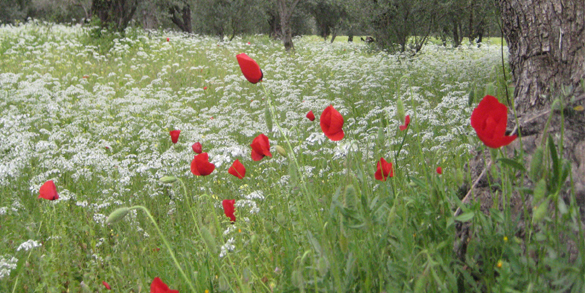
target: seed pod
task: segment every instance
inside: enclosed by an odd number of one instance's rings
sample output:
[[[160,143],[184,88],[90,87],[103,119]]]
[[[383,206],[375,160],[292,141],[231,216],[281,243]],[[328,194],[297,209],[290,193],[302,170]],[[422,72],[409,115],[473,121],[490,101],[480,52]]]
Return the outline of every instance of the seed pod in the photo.
[[[117,209],[109,215],[106,221],[106,223],[110,224],[119,222],[120,221],[127,215],[130,210],[129,208],[123,207]]]
[[[174,176],[165,176],[161,178],[160,177],[160,181],[163,183],[173,183],[177,181],[178,179]]]
[[[281,146],[280,145],[276,145],[275,147],[277,152],[281,155],[285,157],[287,157],[287,153],[285,149]]]

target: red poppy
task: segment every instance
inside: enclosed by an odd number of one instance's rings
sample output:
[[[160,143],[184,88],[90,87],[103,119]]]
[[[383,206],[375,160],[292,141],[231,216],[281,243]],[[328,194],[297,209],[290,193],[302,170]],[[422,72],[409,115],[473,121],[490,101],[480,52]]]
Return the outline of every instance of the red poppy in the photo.
[[[322,130],[327,137],[333,141],[338,141],[344,138],[344,133],[342,129],[344,122],[343,116],[331,105],[326,108],[323,112],[320,117],[320,125]]]
[[[38,197],[39,198],[41,198],[49,200],[55,200],[59,198],[58,194],[57,193],[56,187],[53,181],[49,180],[44,183],[40,188],[40,193]]]
[[[155,277],[152,283],[151,282],[150,293],[179,293],[179,291],[177,290],[171,290],[159,277]]]
[[[230,218],[231,221],[234,222],[236,221],[236,218],[234,214],[235,210],[235,200],[223,200],[222,203],[222,205],[224,209],[225,215]]]
[[[240,179],[243,179],[244,176],[245,178],[246,170],[243,164],[237,159],[236,159],[232,165],[228,170],[228,173]]]
[[[475,130],[479,139],[487,146],[491,148],[498,148],[510,144],[518,135],[507,136],[505,135],[507,123],[507,107],[492,96],[486,95],[472,113],[471,118],[471,125]]]
[[[250,45],[252,43],[249,42],[246,44]]]
[[[399,129],[402,131],[406,130],[408,128],[410,121],[410,116],[408,115],[406,115],[404,125],[399,126]]]
[[[207,86],[204,86],[203,89],[206,90],[207,90]]]
[[[215,167],[215,165],[209,162],[208,154],[206,153],[202,153],[200,154],[195,156],[192,162],[191,163],[191,171],[194,175],[199,176],[205,176],[210,174],[214,171]]]
[[[171,39],[167,37],[166,39],[168,43],[170,40]]]
[[[442,169],[439,165],[439,167],[437,167],[436,171],[440,176],[442,173]]]
[[[315,119],[315,117],[312,111],[313,110],[309,111],[306,115],[306,116],[310,121],[314,121]]]
[[[102,284],[104,285],[107,290],[111,290],[111,288],[109,284],[107,282],[103,281]]]
[[[202,152],[202,146],[200,142],[197,142],[192,145],[192,147],[193,151],[198,154],[201,154]]]
[[[262,80],[263,76],[263,73],[260,68],[256,61],[255,61],[244,53],[242,53],[236,56],[237,59],[242,72],[246,79],[253,84],[255,84]]]
[[[173,144],[176,144],[178,142],[179,136],[181,131],[179,130],[174,130],[169,132],[172,140]]]
[[[260,134],[255,138],[250,146],[252,147],[252,151],[251,156],[254,161],[258,161],[262,159],[263,157],[267,156],[272,157],[272,154],[270,152],[270,148],[269,141],[267,136],[263,134]]]
[[[384,158],[382,158],[378,161],[377,166],[377,170],[375,174],[375,178],[376,180],[385,181],[389,177],[393,177],[393,172],[392,163],[387,162]]]

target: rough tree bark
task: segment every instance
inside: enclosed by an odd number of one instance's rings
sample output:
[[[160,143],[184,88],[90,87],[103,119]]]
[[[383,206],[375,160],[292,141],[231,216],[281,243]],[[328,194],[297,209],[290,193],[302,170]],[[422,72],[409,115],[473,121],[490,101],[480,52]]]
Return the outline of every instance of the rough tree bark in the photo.
[[[286,51],[294,50],[294,45],[292,39],[292,35],[291,18],[295,8],[300,1],[301,0],[293,0],[289,6],[286,0],[276,0],[277,8],[279,13],[281,26],[282,38],[283,43]]]
[[[585,206],[585,121],[583,112],[576,112],[572,110],[575,106],[583,104],[582,98],[583,92],[582,82],[585,77],[585,0],[497,0],[497,4],[501,14],[503,30],[509,49],[509,61],[515,85],[515,108],[520,121],[519,130],[523,138],[524,147],[527,154],[532,154],[538,142],[549,135],[543,132],[553,100],[560,98],[567,109],[564,114],[564,157],[571,162],[577,200],[583,213]],[[553,111],[551,123],[547,133],[560,134],[561,128],[561,113]],[[519,149],[519,141],[510,147]]]
[[[503,32],[509,48],[509,61],[515,86],[514,95],[514,106],[519,125],[512,125],[521,137],[505,148],[510,158],[522,147],[525,155],[522,159],[528,167],[536,148],[540,145],[551,135],[558,146],[563,128],[563,158],[570,162],[576,202],[580,206],[582,220],[585,215],[585,117],[584,112],[574,111],[575,106],[584,105],[585,97],[583,81],[585,77],[585,0],[494,0],[501,14]],[[477,154],[476,159],[471,161],[470,168],[475,181],[468,194],[472,194],[481,204],[482,210],[486,213],[493,204],[488,179],[492,162],[483,162],[484,154]],[[455,245],[455,251],[461,261],[465,261],[467,244],[470,238],[469,223],[463,224],[459,223],[457,227],[459,239]],[[513,194],[509,205],[515,215],[522,215],[523,206],[531,202],[523,202],[518,194]],[[563,113],[551,106],[556,99],[560,99],[565,109]],[[567,197],[572,191],[568,188],[569,182],[565,182],[566,186],[561,200],[567,201]],[[524,184],[530,187],[535,184],[526,178]],[[518,236],[524,235],[521,221]],[[513,113],[509,113],[509,122],[514,122]],[[545,127],[550,116],[550,125]],[[529,196],[526,201],[532,201]],[[574,244],[566,243],[570,247]]]

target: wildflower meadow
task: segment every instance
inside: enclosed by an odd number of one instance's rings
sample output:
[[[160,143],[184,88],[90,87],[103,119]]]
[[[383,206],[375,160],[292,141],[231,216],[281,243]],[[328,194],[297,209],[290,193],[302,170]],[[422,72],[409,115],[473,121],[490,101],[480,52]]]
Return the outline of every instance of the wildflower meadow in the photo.
[[[455,48],[430,44],[416,55],[380,52],[363,43],[325,42],[310,36],[296,37],[294,53],[285,53],[281,43],[262,35],[236,38],[230,42],[218,42],[217,38],[129,28],[124,36],[112,33],[111,44],[91,38],[97,28],[34,22],[14,26],[0,25],[0,292],[232,292],[531,292],[581,290],[585,285],[585,257],[577,204],[543,196],[542,187],[550,177],[559,181],[564,172],[555,155],[560,147],[550,143],[540,166],[527,166],[504,148],[518,138],[506,132],[507,115],[513,110],[505,105],[510,75],[502,65],[505,55],[500,40]],[[488,186],[496,199],[488,208],[472,198],[475,176],[469,162],[478,155],[490,160]],[[535,200],[518,213],[508,206],[512,193],[534,194]],[[472,232],[467,241],[464,258],[457,254],[458,229],[463,224]],[[534,188],[521,185],[519,173],[544,177]],[[546,213],[550,202],[555,205],[555,213]]]

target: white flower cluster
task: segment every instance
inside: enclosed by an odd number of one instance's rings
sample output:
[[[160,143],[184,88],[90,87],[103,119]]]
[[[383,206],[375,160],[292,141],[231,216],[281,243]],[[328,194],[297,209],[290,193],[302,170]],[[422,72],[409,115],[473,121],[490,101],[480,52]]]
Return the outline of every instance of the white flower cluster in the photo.
[[[228,240],[225,244],[221,246],[221,251],[219,257],[222,258],[228,254],[226,253],[233,251],[235,248],[235,244],[234,246],[235,241],[233,237],[229,239]]]
[[[22,250],[27,251],[34,248],[42,246],[42,244],[34,240],[28,240],[25,242],[21,243],[18,247],[16,251],[18,251]]]
[[[373,151],[380,128],[386,137],[380,150],[385,158],[394,157],[392,146],[401,143],[403,134],[397,127],[404,123],[395,119],[396,99],[401,98],[412,121],[408,134],[424,143],[423,155],[434,158],[450,157],[469,151],[466,136],[470,134],[469,117],[472,109],[467,103],[468,92],[472,85],[484,85],[493,81],[493,65],[500,63],[500,47],[487,45],[459,50],[446,50],[439,46],[429,45],[415,58],[384,53],[364,53],[362,44],[314,42],[302,37],[294,44],[300,54],[290,55],[282,52],[280,43],[249,45],[236,39],[218,46],[215,38],[173,35],[173,43],[165,42],[159,32],[132,31],[132,37],[116,37],[113,48],[104,54],[94,46],[86,46],[79,37],[87,34],[87,29],[79,26],[51,25],[50,38],[39,42],[37,23],[18,26],[1,26],[0,33],[6,50],[0,58],[6,66],[0,77],[0,186],[10,186],[18,182],[30,182],[30,191],[36,193],[45,180],[55,178],[62,200],[73,199],[77,205],[94,212],[94,222],[103,225],[106,217],[101,209],[129,202],[136,195],[156,197],[169,193],[179,202],[183,192],[169,191],[158,180],[164,175],[191,176],[192,144],[199,141],[217,168],[199,189],[214,195],[212,182],[225,181],[230,164],[237,158],[246,166],[255,164],[250,157],[250,140],[261,132],[268,135],[272,145],[285,142],[279,131],[269,132],[264,116],[266,95],[259,86],[250,86],[242,75],[234,56],[245,51],[260,64],[264,73],[263,87],[268,91],[275,110],[274,122],[278,122],[291,143],[295,154],[303,154],[302,176],[317,182],[341,175],[347,170],[331,168],[344,160],[348,152],[358,152],[374,165]],[[338,143],[329,141],[322,132],[317,121],[310,122],[305,116],[310,109],[317,117],[331,104],[344,116],[346,139]],[[276,166],[285,160],[275,155],[271,162],[261,161],[254,179],[260,181],[280,171]],[[235,202],[250,209],[250,213],[260,213],[257,202],[264,199],[264,194],[259,190],[242,196]],[[101,194],[72,194],[59,178],[70,178],[67,184],[91,182]],[[181,129],[181,137],[176,145],[170,144],[169,131],[173,129]],[[13,195],[11,208],[16,213],[24,208],[17,195]],[[114,61],[117,67],[96,71],[95,66]],[[291,179],[280,173],[276,184],[286,185]],[[403,147],[399,160],[405,160],[409,151],[408,143]],[[29,178],[31,162],[35,162],[35,175]]]
[[[14,257],[7,255],[4,255],[0,256],[0,280],[9,275],[11,271],[17,268],[17,265],[18,259]]]

